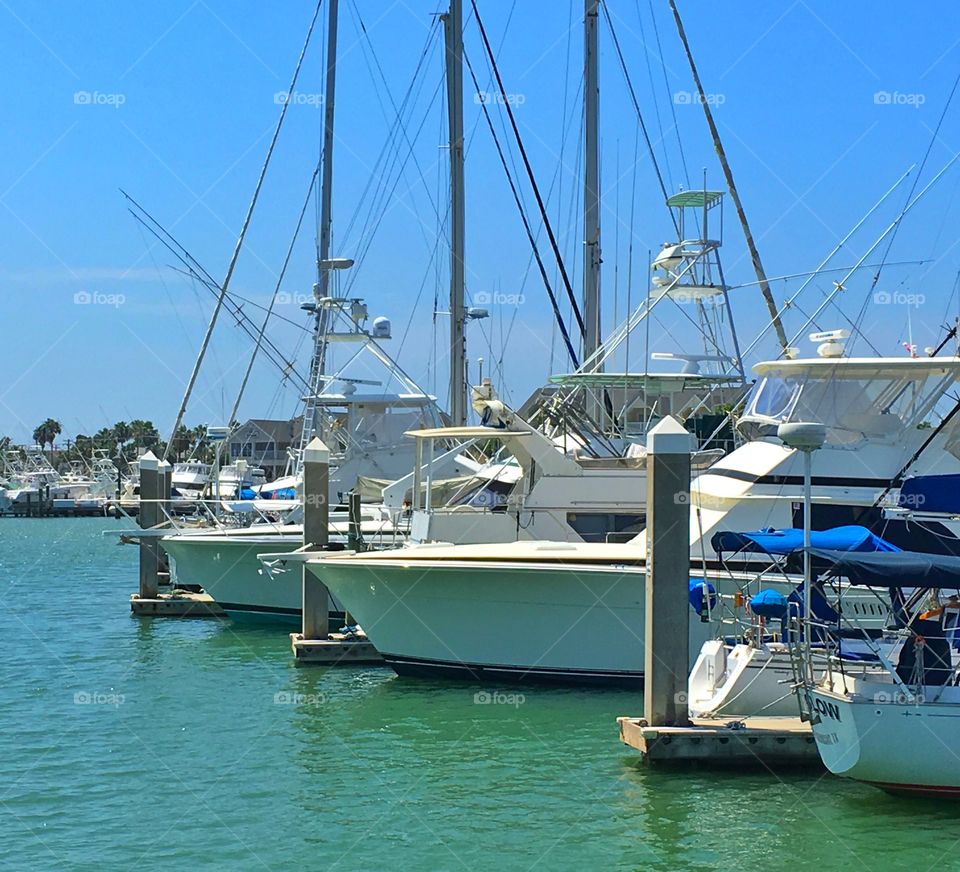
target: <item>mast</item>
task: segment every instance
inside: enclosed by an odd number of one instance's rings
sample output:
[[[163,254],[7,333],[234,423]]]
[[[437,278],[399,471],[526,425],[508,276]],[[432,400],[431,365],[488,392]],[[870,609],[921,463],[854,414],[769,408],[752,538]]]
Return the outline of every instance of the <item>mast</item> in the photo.
[[[313,437],[319,433],[317,394],[322,390],[325,368],[330,309],[322,300],[330,296],[330,279],[331,267],[330,252],[332,217],[333,160],[338,20],[338,0],[328,0],[328,11],[323,143],[321,157],[320,212],[317,252],[317,282],[314,286],[315,303],[314,346],[310,364],[309,383],[301,432],[301,449],[305,449]]]
[[[450,279],[450,415],[454,426],[466,424],[467,415],[465,320],[465,277],[464,266],[465,244],[463,94],[462,0],[450,0],[449,10],[443,17],[445,35],[451,199],[450,241],[451,251]]]
[[[674,16],[679,35],[684,48],[715,148],[740,223],[743,231],[762,295],[766,304],[782,350],[787,350],[788,343],[775,300],[770,289],[765,272],[742,205],[725,152],[688,43],[685,32],[675,1],[669,0],[669,4]]]
[[[318,290],[320,298],[328,296],[330,276],[328,269],[324,269],[322,265],[328,261],[330,256],[333,165],[334,119],[337,51],[338,0],[328,0],[327,63],[324,104],[324,136],[323,141],[319,238],[318,257]]]
[[[601,338],[600,299],[600,207],[598,134],[599,112],[598,55],[598,32],[599,0],[585,0],[584,9],[585,44],[584,61],[585,164],[584,181],[584,243],[583,306],[585,327],[582,358],[587,362],[599,347]]]

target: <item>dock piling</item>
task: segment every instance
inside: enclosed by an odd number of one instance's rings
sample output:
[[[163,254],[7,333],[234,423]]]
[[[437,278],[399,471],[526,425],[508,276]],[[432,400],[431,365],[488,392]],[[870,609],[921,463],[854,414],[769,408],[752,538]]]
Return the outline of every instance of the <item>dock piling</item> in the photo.
[[[690,536],[689,508],[690,470],[693,437],[677,419],[669,415],[652,428],[647,436],[648,501],[647,522],[647,570],[645,590],[645,662],[644,685],[645,720],[652,726],[682,726],[689,723],[687,696],[689,665],[689,602],[688,591]]]
[[[318,551],[328,544],[329,536],[329,450],[319,438],[314,437],[304,451],[303,475],[304,527],[304,547]],[[302,570],[303,604],[302,637],[309,640],[326,639],[329,634],[329,592],[319,579],[304,566]]]
[[[162,491],[160,462],[154,454],[148,451],[140,460],[140,498],[138,520],[140,528],[146,530],[156,526],[160,519],[160,499]],[[154,599],[158,596],[159,582],[159,544],[155,538],[141,537],[139,546],[140,552],[139,571],[139,598],[144,599]]]
[[[304,564],[302,582],[303,597],[302,608],[302,633],[291,635],[292,650],[298,664],[353,665],[382,663],[382,659],[372,644],[364,637],[351,634],[335,634],[331,637],[329,623],[330,595],[325,585]],[[329,451],[322,441],[315,437],[304,450],[303,474],[304,532],[304,550],[322,550],[329,544]],[[359,516],[359,495],[357,495],[357,513]]]

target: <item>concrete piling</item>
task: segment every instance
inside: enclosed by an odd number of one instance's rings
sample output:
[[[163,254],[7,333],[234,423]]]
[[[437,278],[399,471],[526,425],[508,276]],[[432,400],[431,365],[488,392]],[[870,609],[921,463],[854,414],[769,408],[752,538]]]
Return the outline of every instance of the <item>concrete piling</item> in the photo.
[[[291,635],[292,650],[298,664],[351,665],[382,663],[382,659],[371,643],[361,636],[330,635],[329,616],[331,598],[325,585],[304,565],[302,569],[303,599],[302,633]],[[304,549],[314,551],[322,550],[329,543],[329,451],[322,441],[315,437],[304,450],[303,466],[304,474],[303,496],[304,510]],[[357,494],[357,517],[359,517],[359,494]]]
[[[693,438],[677,419],[667,416],[651,429],[647,437],[647,568],[645,590],[645,719],[652,726],[680,726],[688,724],[687,689],[689,668],[689,515],[690,467]]]
[[[304,451],[303,473],[304,533],[304,547],[313,550],[320,550],[329,543],[329,450],[319,438],[314,437]],[[304,566],[302,579],[303,601],[302,635],[304,639],[326,639],[329,634],[329,615],[330,599],[328,590],[322,582]]]
[[[767,769],[793,767],[815,770],[823,768],[808,724],[790,717],[765,717],[745,718],[726,723],[701,719],[691,722],[687,702],[690,661],[689,642],[690,459],[694,444],[691,436],[674,417],[667,417],[649,431],[647,441],[647,536],[645,637],[644,718],[620,717],[618,723],[621,742],[638,750],[648,765],[698,764],[741,769],[756,767]]]
[[[157,525],[160,519],[160,499],[162,490],[160,462],[152,452],[147,452],[140,460],[140,500],[138,522],[141,529],[147,530]],[[148,537],[141,537],[139,546],[140,552],[139,571],[139,597],[143,599],[156,598],[158,594],[159,578],[159,545],[156,539]]]

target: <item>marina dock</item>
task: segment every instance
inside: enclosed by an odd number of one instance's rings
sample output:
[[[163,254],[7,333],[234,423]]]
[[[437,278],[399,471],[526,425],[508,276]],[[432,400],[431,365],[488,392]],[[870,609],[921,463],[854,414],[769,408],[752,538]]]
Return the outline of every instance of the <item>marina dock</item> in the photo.
[[[332,634],[326,639],[308,639],[301,633],[291,633],[290,637],[293,654],[298,665],[314,664],[319,665],[364,665],[381,664],[385,661],[366,637],[356,638],[343,637],[339,634]]]
[[[169,593],[159,593],[152,597],[143,597],[138,594],[131,594],[130,599],[131,613],[136,616],[200,618],[225,618],[225,614],[219,605],[207,594],[176,590]]]
[[[639,751],[645,763],[652,765],[673,765],[692,764],[725,767],[776,769],[781,768],[799,768],[822,771],[823,767],[809,724],[792,717],[751,717],[725,722],[694,718],[690,726],[651,726],[642,717],[617,717],[621,742]]]

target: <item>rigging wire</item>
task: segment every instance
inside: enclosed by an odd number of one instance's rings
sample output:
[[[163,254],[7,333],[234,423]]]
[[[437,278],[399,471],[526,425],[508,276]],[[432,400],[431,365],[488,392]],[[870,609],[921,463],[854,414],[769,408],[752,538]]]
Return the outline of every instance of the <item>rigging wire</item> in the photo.
[[[671,94],[664,57],[652,1],[648,0],[648,5],[651,17],[664,84],[664,89],[670,108],[680,156],[684,174],[684,179],[688,188],[690,187],[690,179],[676,112],[676,106]],[[638,19],[640,15],[639,0],[636,0]]]
[[[209,344],[243,245],[256,204],[290,103],[288,98],[283,104],[252,196],[223,282],[220,288],[217,301],[180,406],[171,433],[175,435],[183,419],[207,349]],[[287,92],[287,98],[294,90],[323,0],[318,0]],[[164,448],[162,460],[166,460],[173,440],[173,435]]]
[[[664,181],[648,131],[642,115],[635,91],[620,45],[619,40],[606,4],[602,2],[601,6],[613,41],[615,49],[627,86],[628,90],[653,166],[664,200],[668,200],[670,195]],[[679,234],[680,230],[676,218],[671,209],[670,214],[675,230]]]
[[[280,270],[273,292],[269,306],[264,316],[256,342],[230,414],[227,419],[228,426],[232,426],[259,351],[263,343],[265,332],[270,319],[297,240],[300,232],[305,215],[310,203],[320,170],[318,165],[312,174],[305,199],[297,220],[296,226]]]
[[[579,327],[581,336],[586,336],[586,327],[567,274],[553,230],[519,131],[512,108],[505,89],[499,69],[476,5],[476,0],[470,0],[488,60],[495,77],[502,102],[506,112],[537,203],[541,218],[548,235],[553,252],[559,266],[567,294]]]
[[[882,271],[900,227],[908,205],[911,201],[918,185],[924,168],[935,144],[939,136],[939,132],[952,102],[960,82],[960,73],[957,74],[936,126],[932,133],[916,174],[913,179],[904,202],[904,209],[898,216],[895,224],[889,236],[878,267],[857,316],[858,333],[868,305],[881,276]]]
[[[490,118],[488,108],[484,102],[482,106],[482,111],[487,122],[499,157],[516,204],[529,242],[535,255],[539,270],[545,287],[559,328],[571,359],[575,367],[579,367],[578,358],[562,316],[541,255],[514,182],[510,172],[494,127]],[[464,52],[464,60],[476,88],[478,83],[473,67],[466,52]]]

